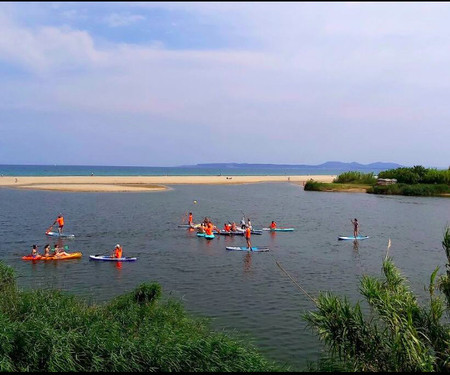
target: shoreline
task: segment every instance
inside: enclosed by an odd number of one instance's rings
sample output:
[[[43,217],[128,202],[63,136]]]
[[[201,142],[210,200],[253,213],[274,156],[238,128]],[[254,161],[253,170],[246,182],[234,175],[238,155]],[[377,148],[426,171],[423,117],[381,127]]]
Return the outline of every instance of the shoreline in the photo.
[[[220,176],[4,176],[0,177],[0,188],[9,188],[29,190],[40,190],[82,192],[140,192],[163,191],[171,189],[166,185],[196,184],[203,185],[228,185],[247,184],[271,182],[286,182],[301,185],[311,179],[320,182],[331,182],[337,175],[292,175],[274,176],[270,175],[264,176],[225,176]]]

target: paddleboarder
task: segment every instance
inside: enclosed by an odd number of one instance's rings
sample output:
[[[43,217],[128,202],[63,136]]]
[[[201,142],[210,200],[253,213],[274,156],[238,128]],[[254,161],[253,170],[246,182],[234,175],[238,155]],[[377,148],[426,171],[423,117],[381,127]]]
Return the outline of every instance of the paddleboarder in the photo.
[[[247,227],[249,228],[246,228],[245,232],[245,236],[247,243],[247,247],[248,247],[250,251],[252,247],[251,242],[251,227]]]
[[[119,245],[121,244],[116,244],[115,249],[113,253],[112,257],[117,258],[122,258],[123,250],[121,246]]]
[[[353,231],[355,239],[357,238],[359,231],[359,223],[356,217],[353,221],[352,219],[351,221],[354,227],[354,231]]]
[[[246,228],[245,217],[243,217],[240,223],[241,225],[241,229],[245,229]]]
[[[59,214],[57,218],[53,223],[51,227],[57,223],[58,223],[58,228],[59,234],[62,234],[64,225],[64,219],[62,215],[63,214]]]
[[[277,223],[274,221],[272,221],[270,225],[270,229],[273,230],[277,228]]]
[[[191,226],[193,226],[193,216],[191,211],[189,214],[188,224]]]
[[[32,248],[31,256],[34,258],[35,258],[39,255],[38,253],[38,249],[37,245],[33,245]]]
[[[49,257],[51,256],[50,251],[50,244],[46,244],[44,248],[44,255],[45,257]]]
[[[67,256],[70,254],[68,253],[67,253],[63,250],[64,249],[58,246],[60,245],[56,244],[55,245],[54,252],[54,256],[56,257],[63,256]]]

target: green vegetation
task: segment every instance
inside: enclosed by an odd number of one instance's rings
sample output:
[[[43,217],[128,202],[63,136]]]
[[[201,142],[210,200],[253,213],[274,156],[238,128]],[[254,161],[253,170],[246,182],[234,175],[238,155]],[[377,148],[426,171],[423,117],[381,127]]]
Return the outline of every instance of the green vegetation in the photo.
[[[406,168],[404,167],[380,172],[378,177],[381,178],[397,179],[397,183],[412,184],[443,184],[450,185],[450,169],[448,170],[427,169],[422,166],[415,166],[411,168]]]
[[[377,180],[376,179],[373,173],[369,173],[365,174],[360,172],[349,171],[351,172],[346,172],[339,175],[333,182],[336,183],[343,183],[364,184],[375,184]]]
[[[442,292],[446,295],[448,306],[450,309],[450,227],[447,227],[444,235],[444,239],[442,243],[442,247],[444,248],[447,258],[448,263],[446,265],[446,275],[441,276],[440,280],[439,281],[439,287]]]
[[[343,173],[334,179],[333,183],[321,183],[311,180],[306,183],[304,189],[307,191],[349,191],[356,190],[360,191],[363,189],[368,193],[390,195],[421,196],[445,196],[450,195],[450,170],[427,169],[421,166],[415,166],[411,168],[401,168],[380,172],[378,177],[385,179],[396,179],[398,183],[387,185],[377,185],[377,180],[371,172],[366,174],[352,171]]]
[[[338,371],[343,370],[383,372],[438,371],[448,372],[450,368],[450,325],[443,318],[445,311],[445,301],[435,293],[438,285],[444,292],[449,286],[449,272],[436,283],[437,269],[431,275],[429,287],[429,303],[425,306],[420,306],[417,299],[408,287],[407,281],[387,255],[383,263],[384,278],[380,279],[369,276],[362,277],[360,290],[370,307],[371,312],[369,317],[365,318],[358,302],[354,307],[347,300],[327,293],[321,293],[316,302],[318,311],[308,313],[305,317],[311,327],[316,330],[320,338],[329,350],[330,357],[316,365],[314,370],[329,371]],[[449,258],[450,231],[448,227],[442,244]],[[450,306],[450,295],[446,294],[448,306]]]
[[[0,261],[0,372],[25,371],[54,372],[58,371],[115,372],[147,372],[154,371],[199,372],[228,371],[232,372],[255,371],[289,371],[266,360],[255,350],[224,334],[211,332],[205,321],[189,318],[179,302],[173,301],[161,302],[161,288],[157,283],[143,284],[130,293],[121,296],[104,305],[89,306],[81,300],[58,291],[46,290],[20,291],[16,286],[14,272]]]
[[[368,193],[390,195],[420,196],[440,196],[450,194],[450,185],[442,184],[414,184],[396,183],[398,184],[386,185],[375,185],[370,187],[367,191]]]
[[[329,192],[334,191],[365,191],[372,186],[366,184],[346,183],[325,183],[317,182],[313,180],[310,180],[305,183],[304,190],[309,191],[325,191]]]

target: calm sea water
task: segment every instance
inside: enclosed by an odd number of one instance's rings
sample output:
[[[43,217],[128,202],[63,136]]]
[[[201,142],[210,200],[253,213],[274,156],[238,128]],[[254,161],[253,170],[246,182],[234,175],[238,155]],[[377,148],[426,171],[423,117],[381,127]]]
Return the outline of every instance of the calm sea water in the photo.
[[[162,176],[166,175],[171,176],[206,175],[253,175],[337,175],[343,173],[344,170],[329,169],[301,168],[204,168],[182,167],[158,167],[106,166],[59,166],[55,165],[51,166],[47,165],[0,165],[0,175],[9,176],[86,176],[93,174],[99,176]],[[380,169],[366,170],[362,169],[361,172],[367,173],[372,172],[377,173],[381,171]]]
[[[167,295],[180,300],[193,315],[212,318],[212,328],[238,334],[248,339],[270,358],[301,369],[320,356],[321,346],[313,332],[308,329],[300,316],[315,307],[292,283],[275,264],[276,260],[311,294],[316,295],[320,291],[330,291],[347,296],[354,302],[360,299],[358,291],[360,277],[364,274],[379,275],[388,240],[392,241],[391,253],[396,263],[409,279],[415,292],[425,298],[424,286],[436,266],[444,267],[446,260],[441,244],[445,227],[450,221],[450,199],[440,198],[387,197],[355,193],[330,193],[306,192],[299,186],[285,182],[228,186],[179,185],[169,191],[145,193],[72,193],[0,189],[0,259],[17,270],[19,285],[24,288],[55,288],[75,293],[92,302],[102,302],[132,289],[143,281],[158,281]],[[227,252],[224,247],[245,245],[242,237],[205,240],[186,230],[176,228],[190,210],[196,220],[208,215],[220,225],[229,220],[239,221],[243,214],[251,218],[253,225],[260,228],[276,220],[280,226],[296,227],[296,232],[253,235],[253,244],[270,246],[271,251],[267,253]],[[76,239],[63,241],[71,250],[84,252],[83,259],[33,264],[20,259],[35,242],[41,246],[49,242],[44,233],[60,211],[65,215],[67,232],[76,234]],[[89,261],[88,255],[111,251],[116,243],[123,245],[125,256],[139,256],[139,261],[120,265]],[[360,220],[361,232],[372,237],[356,245],[351,242],[337,240],[338,236],[352,234],[351,217]]]

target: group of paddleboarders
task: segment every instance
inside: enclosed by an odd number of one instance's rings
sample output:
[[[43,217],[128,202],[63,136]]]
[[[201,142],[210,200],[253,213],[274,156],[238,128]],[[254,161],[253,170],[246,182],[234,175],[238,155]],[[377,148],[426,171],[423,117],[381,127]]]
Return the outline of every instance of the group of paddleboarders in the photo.
[[[249,217],[246,224],[244,216],[241,221],[241,226],[239,230],[236,224],[233,220],[233,222],[224,223],[224,227],[223,231],[230,232],[244,231],[244,236],[245,236],[248,248],[251,248],[251,237],[252,225]],[[209,236],[213,235],[213,231],[220,233],[220,231],[210,218],[205,217],[203,221],[197,228],[199,233],[204,233]],[[189,224],[193,229],[195,226],[193,223],[193,217],[191,211],[189,214]]]
[[[42,257],[58,257],[69,256],[70,254],[66,252],[56,243],[54,246],[53,253],[51,251],[50,244],[46,244],[44,248],[44,254]],[[60,213],[55,220],[51,226],[47,229],[46,234],[48,234],[56,223],[58,224],[58,228],[59,234],[62,234],[64,225],[64,216]],[[122,258],[123,254],[123,249],[121,245],[117,244],[114,249],[111,255],[112,258]],[[32,247],[30,256],[34,258],[41,257],[38,251],[38,247],[35,243]],[[192,219],[192,212],[190,215],[190,222]]]

